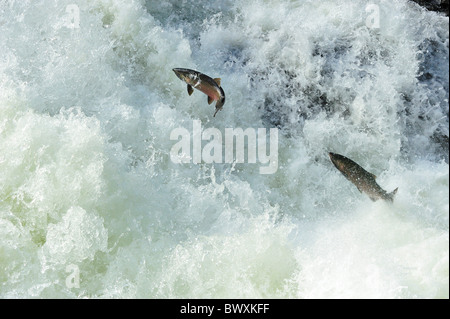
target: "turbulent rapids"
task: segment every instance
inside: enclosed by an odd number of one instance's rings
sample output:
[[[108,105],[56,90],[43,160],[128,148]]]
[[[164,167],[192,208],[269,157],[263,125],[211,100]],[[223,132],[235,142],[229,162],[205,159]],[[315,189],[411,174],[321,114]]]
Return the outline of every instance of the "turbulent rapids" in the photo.
[[[444,13],[430,11],[411,1],[299,0],[200,0],[196,1],[110,0],[9,0],[0,2],[0,298],[449,298],[449,115],[449,19]],[[387,191],[398,187],[394,202],[372,201],[343,177],[329,160],[329,152],[343,154],[366,168]],[[227,103],[215,118],[204,94],[186,95],[186,87],[171,70],[180,67],[220,76]],[[187,160],[173,161],[171,151],[177,142],[170,135],[184,128],[193,144],[179,152]],[[268,149],[269,137],[249,139],[272,130],[278,132],[277,145],[253,158],[252,145]],[[245,154],[240,158],[226,158],[226,131],[247,132],[229,140],[235,154]],[[261,175],[261,157],[276,156],[276,169]],[[200,145],[201,157],[196,162],[194,141]],[[196,136],[195,125],[203,127]]]

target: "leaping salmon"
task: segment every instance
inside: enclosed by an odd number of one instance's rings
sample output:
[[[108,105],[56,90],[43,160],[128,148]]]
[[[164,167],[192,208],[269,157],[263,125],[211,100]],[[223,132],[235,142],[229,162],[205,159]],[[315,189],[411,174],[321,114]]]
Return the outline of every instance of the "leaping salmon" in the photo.
[[[210,104],[214,101],[218,101],[215,106],[216,108],[214,115],[214,118],[218,111],[222,109],[225,102],[225,95],[224,91],[221,86],[221,78],[212,78],[204,74],[194,70],[182,68],[174,68],[173,70],[179,79],[187,83],[187,91],[190,96],[193,92],[193,88],[194,88],[202,92],[208,96],[208,104]]]
[[[330,152],[329,155],[332,162],[339,171],[358,188],[359,191],[365,193],[374,201],[381,199],[391,202],[393,202],[394,195],[395,195],[398,189],[397,188],[389,194],[379,186],[375,181],[376,177],[373,173],[368,172],[359,165],[350,159],[344,156]]]

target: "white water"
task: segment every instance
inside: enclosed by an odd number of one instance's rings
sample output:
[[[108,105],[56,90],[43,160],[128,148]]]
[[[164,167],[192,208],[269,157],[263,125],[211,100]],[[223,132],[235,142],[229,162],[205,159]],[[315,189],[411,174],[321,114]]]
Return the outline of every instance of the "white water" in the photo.
[[[448,151],[438,139],[448,135],[448,18],[403,1],[372,1],[379,9],[379,29],[368,24],[367,1],[216,0],[212,1],[64,0],[0,1],[0,298],[111,298],[355,298],[449,298],[449,180]],[[192,121],[199,119],[204,127],[227,128],[279,127],[279,170],[273,175],[259,175],[259,164],[175,164],[170,161],[170,132],[179,126],[192,130]],[[336,170],[327,157],[329,150],[350,157],[375,174],[380,185],[388,191],[400,187],[393,204],[370,201]],[[173,67],[195,68],[213,77],[221,77],[227,100],[223,110],[213,119],[214,108],[199,91],[188,97],[185,86],[172,71]],[[79,285],[70,285],[73,276],[79,270]]]

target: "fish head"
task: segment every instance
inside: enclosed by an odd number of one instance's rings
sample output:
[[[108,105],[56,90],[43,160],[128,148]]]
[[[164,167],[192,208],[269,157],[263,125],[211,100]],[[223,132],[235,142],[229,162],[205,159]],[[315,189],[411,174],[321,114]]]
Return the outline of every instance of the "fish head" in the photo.
[[[338,167],[340,162],[342,165],[342,161],[341,157],[340,159],[341,155],[335,153],[329,152],[329,155],[330,159],[335,166]]]
[[[329,151],[329,156],[331,161],[338,170],[342,173],[347,176],[348,170],[347,163],[347,159],[343,156],[342,155],[330,152]]]
[[[198,77],[199,76],[198,72],[190,69],[180,68],[174,68],[173,70],[179,79],[187,83],[187,84],[194,85],[197,83]]]

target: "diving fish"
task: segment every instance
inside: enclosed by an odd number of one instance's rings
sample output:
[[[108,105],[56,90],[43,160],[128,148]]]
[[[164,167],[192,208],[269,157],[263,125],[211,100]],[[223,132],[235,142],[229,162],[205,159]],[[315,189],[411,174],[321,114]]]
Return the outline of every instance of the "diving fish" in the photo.
[[[369,196],[372,201],[377,201],[375,200],[381,199],[385,200],[389,202],[393,202],[394,196],[399,188],[397,188],[389,194],[379,186],[375,181],[376,177],[373,173],[368,172],[359,165],[350,159],[344,156],[330,152],[329,156],[332,162],[339,171],[358,188],[359,191],[365,193]]]

